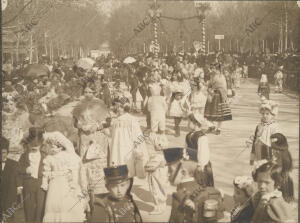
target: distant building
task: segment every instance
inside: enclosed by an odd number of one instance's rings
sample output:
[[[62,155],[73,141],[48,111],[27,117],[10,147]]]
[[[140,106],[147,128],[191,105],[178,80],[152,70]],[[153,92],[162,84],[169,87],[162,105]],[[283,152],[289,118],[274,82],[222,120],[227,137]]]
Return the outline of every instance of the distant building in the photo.
[[[104,42],[103,45],[102,43],[99,49],[101,55],[107,56],[109,56],[107,55],[111,53],[109,43],[108,42]]]
[[[102,43],[100,47],[98,48],[100,49],[94,50],[90,50],[90,57],[96,59],[98,57],[105,56],[105,57],[109,55],[111,53],[110,48],[108,42],[103,42],[105,43]]]

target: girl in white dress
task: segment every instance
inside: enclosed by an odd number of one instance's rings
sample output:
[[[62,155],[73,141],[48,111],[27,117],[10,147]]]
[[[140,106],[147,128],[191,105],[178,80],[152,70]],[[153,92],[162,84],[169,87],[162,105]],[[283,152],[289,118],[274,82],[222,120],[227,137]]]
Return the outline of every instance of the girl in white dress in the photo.
[[[123,103],[119,101],[115,100],[114,104],[115,108],[114,109],[117,116],[112,122],[111,128],[112,136],[112,140],[110,149],[109,164],[110,166],[115,165],[122,165],[126,164],[128,168],[129,174],[128,176],[131,177],[137,176],[140,178],[145,178],[144,166],[148,160],[148,153],[145,141],[145,137],[141,130],[140,125],[137,119],[133,116],[128,113],[130,109],[129,103]]]
[[[73,145],[61,132],[50,132],[43,135],[45,142],[45,149],[48,155],[46,157],[43,162],[44,166],[43,177],[41,188],[48,192],[47,193],[45,208],[45,212],[43,222],[83,222],[86,220],[85,211],[89,211],[86,174],[79,156],[75,152]]]

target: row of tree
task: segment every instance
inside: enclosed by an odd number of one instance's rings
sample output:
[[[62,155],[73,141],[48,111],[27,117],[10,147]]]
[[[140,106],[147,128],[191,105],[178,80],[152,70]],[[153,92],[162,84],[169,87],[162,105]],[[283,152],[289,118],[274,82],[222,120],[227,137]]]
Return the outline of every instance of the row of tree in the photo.
[[[101,0],[8,0],[8,6],[2,13],[2,24],[3,30],[8,29],[12,31],[15,36],[14,48],[13,53],[18,57],[20,42],[26,42],[28,55],[32,57],[34,53],[39,54],[45,54],[53,58],[62,55],[77,57],[87,54],[89,50],[98,48],[105,41],[109,40],[111,50],[118,55],[123,55],[129,52],[144,52],[148,50],[150,44],[154,39],[154,33],[153,20],[149,20],[149,10],[153,2],[146,0],[111,1]],[[205,23],[206,49],[214,50],[218,49],[218,42],[213,38],[217,33],[225,36],[221,46],[227,51],[235,51],[264,50],[274,52],[300,48],[300,28],[300,9],[295,2],[289,1],[256,1],[252,2],[240,1],[236,2],[210,2],[211,9],[207,10]],[[193,1],[163,1],[157,0],[157,4],[162,13],[158,19],[158,40],[161,52],[168,52],[174,50],[193,50],[193,42],[201,40],[202,34],[201,15],[198,14]],[[136,32],[138,26],[140,31]]]

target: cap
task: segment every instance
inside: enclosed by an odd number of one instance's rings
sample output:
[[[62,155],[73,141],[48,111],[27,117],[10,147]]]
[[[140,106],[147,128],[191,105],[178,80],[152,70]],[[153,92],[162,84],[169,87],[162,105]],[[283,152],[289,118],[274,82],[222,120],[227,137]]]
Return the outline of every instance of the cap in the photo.
[[[120,166],[115,166],[104,168],[105,180],[109,183],[119,183],[124,181],[128,179],[128,170],[127,165],[118,165]]]

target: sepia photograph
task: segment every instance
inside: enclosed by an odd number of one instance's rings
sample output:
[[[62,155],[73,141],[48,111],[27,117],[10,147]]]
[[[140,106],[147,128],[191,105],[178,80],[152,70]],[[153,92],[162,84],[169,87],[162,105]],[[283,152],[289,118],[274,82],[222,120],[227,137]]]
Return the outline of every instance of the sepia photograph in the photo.
[[[163,0],[1,0],[1,139],[1,223],[219,223],[297,223],[299,198],[299,125],[300,61],[300,1],[241,1]]]

